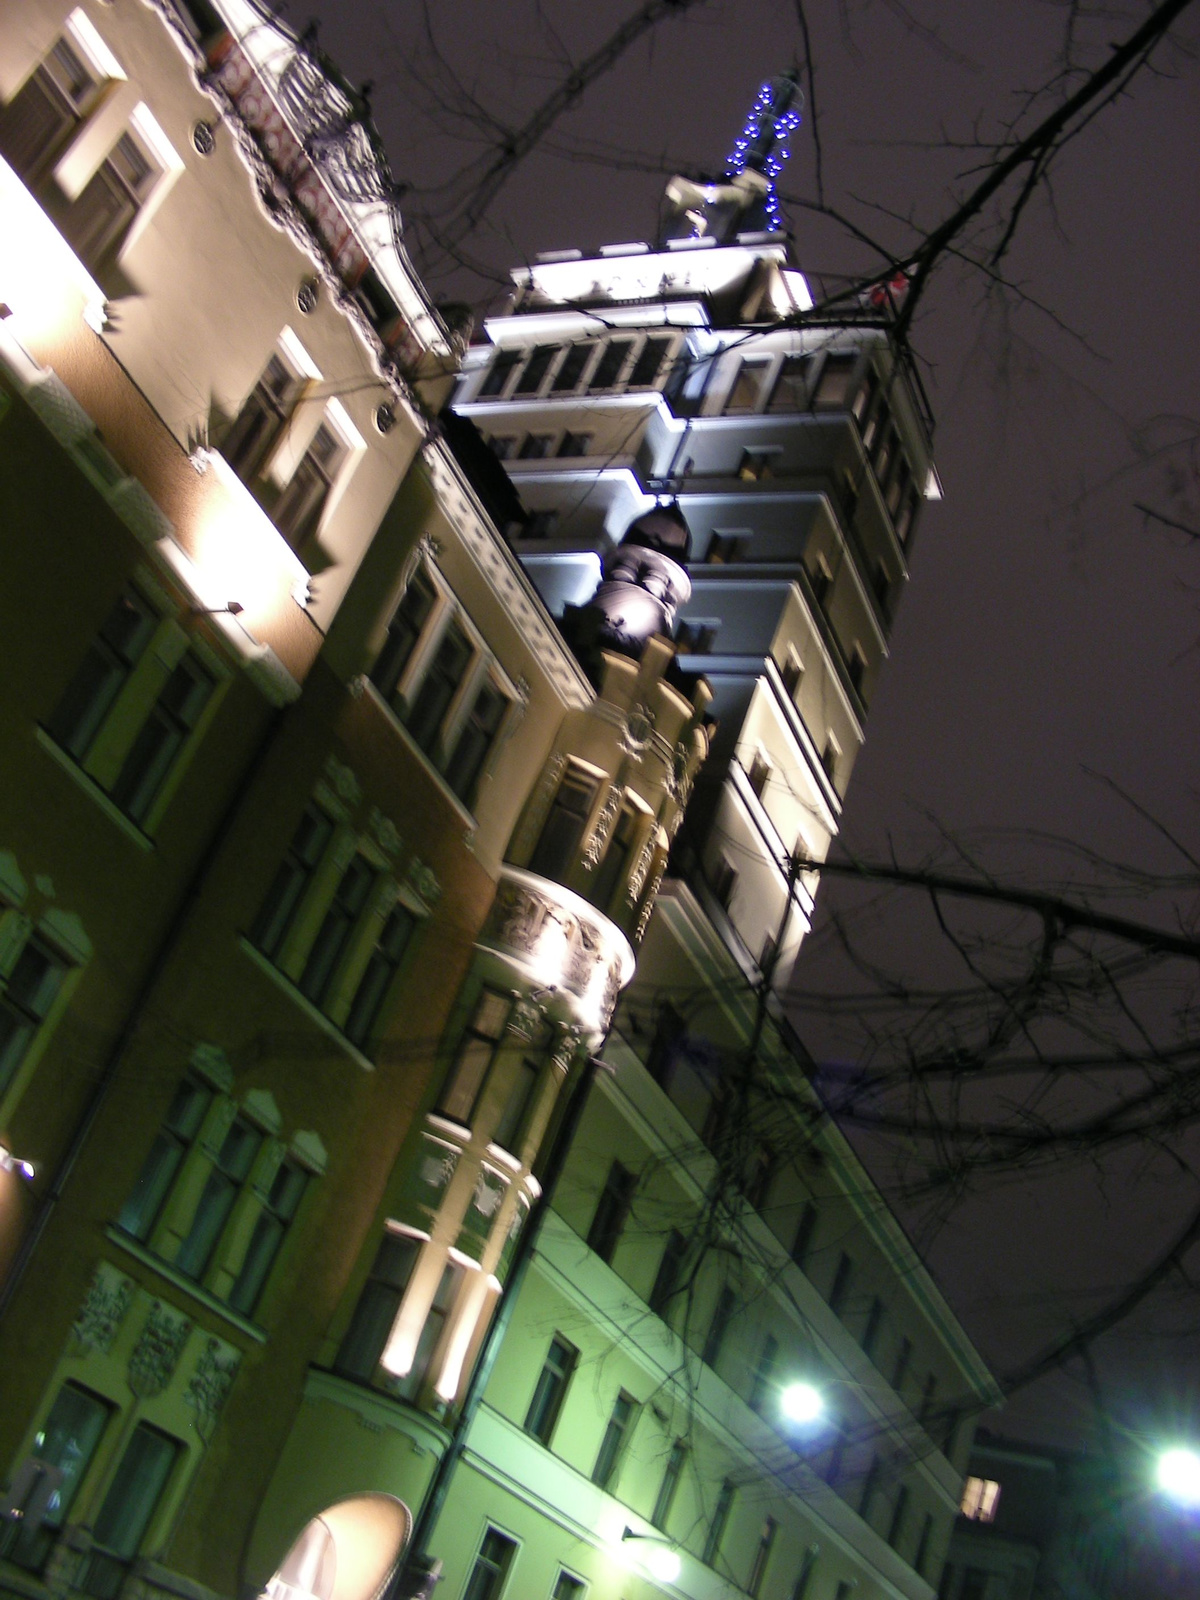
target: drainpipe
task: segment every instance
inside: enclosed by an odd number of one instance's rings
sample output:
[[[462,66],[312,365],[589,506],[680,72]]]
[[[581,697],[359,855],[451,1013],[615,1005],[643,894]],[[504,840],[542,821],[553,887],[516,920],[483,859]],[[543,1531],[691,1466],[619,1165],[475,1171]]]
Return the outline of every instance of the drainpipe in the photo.
[[[417,1517],[405,1560],[399,1569],[387,1600],[428,1600],[441,1576],[441,1562],[430,1558],[426,1548],[439,1520],[497,1357],[511,1320],[524,1280],[598,1071],[605,1065],[598,1057],[590,1054],[556,1131],[542,1175],[542,1191],[520,1240],[497,1310],[487,1331],[446,1450],[439,1461]]]

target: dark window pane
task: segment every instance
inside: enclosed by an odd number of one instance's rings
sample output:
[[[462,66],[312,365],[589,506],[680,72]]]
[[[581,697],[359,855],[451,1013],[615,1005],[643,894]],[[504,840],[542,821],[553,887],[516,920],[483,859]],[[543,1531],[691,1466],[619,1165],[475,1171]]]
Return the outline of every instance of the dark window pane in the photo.
[[[737,1307],[737,1297],[732,1289],[726,1285],[720,1292],[703,1350],[702,1359],[709,1367],[716,1366],[730,1322]]]
[[[384,1235],[335,1362],[335,1369],[343,1374],[368,1380],[373,1376],[389,1336],[420,1250],[420,1242],[411,1236],[388,1233]]]
[[[277,356],[272,356],[260,380],[226,435],[222,447],[223,456],[245,482],[253,478],[283,430],[290,415],[301,386]]]
[[[165,781],[176,758],[199,720],[215,686],[213,679],[194,656],[188,654],[175,667],[132,746],[112,788],[112,798],[134,821],[144,821]]]
[[[393,979],[407,951],[416,927],[416,917],[404,906],[398,904],[392,911],[384,925],[355,994],[345,1025],[345,1033],[355,1044],[365,1047],[374,1030]]]
[[[104,720],[149,643],[157,625],[157,617],[137,591],[130,589],[121,595],[48,723],[48,731],[75,759],[82,759],[90,748]]]
[[[810,358],[798,355],[785,357],[768,405],[768,411],[772,413],[793,413],[807,409],[808,395],[807,375],[810,364]]]
[[[414,697],[406,722],[409,731],[418,746],[427,754],[433,753],[447,711],[472,661],[474,653],[470,640],[453,621],[448,627]]]
[[[112,1409],[109,1403],[69,1382],[60,1389],[47,1417],[34,1439],[31,1456],[62,1475],[60,1481],[50,1492],[40,1524],[14,1522],[0,1527],[0,1551],[8,1560],[36,1572],[46,1563],[56,1533],[63,1523],[103,1435]],[[30,1501],[40,1493],[35,1481]]]
[[[555,345],[535,347],[514,388],[514,394],[526,394],[534,392],[539,388],[551,362],[559,347]]]
[[[647,337],[636,359],[629,378],[629,387],[648,387],[655,384],[671,341],[670,337]]]
[[[478,779],[508,706],[508,699],[490,679],[484,679],[467,715],[445,768],[445,776],[454,793],[466,803],[470,803]]]
[[[362,854],[356,854],[343,874],[310,951],[300,981],[301,991],[318,1005],[324,1002],[350,938],[359,920],[378,875],[374,866]]]
[[[706,1565],[712,1566],[717,1559],[733,1505],[736,1488],[730,1480],[725,1480],[719,1493],[712,1520],[709,1527],[702,1558]]]
[[[178,1441],[146,1423],[136,1426],[95,1522],[95,1545],[80,1587],[98,1600],[115,1600],[129,1564],[136,1555],[169,1478],[180,1448]]]
[[[608,1422],[593,1472],[593,1480],[601,1489],[608,1489],[613,1482],[623,1449],[635,1415],[635,1401],[623,1392],[618,1395]]]
[[[118,1226],[137,1239],[144,1240],[150,1236],[167,1194],[188,1150],[198,1133],[213,1098],[211,1090],[205,1085],[186,1078],[176,1092],[162,1129],[156,1137],[136,1183],[118,1218]]]
[[[513,1541],[489,1527],[464,1592],[463,1600],[498,1600],[508,1574],[516,1547]]]
[[[589,385],[590,389],[605,389],[613,387],[617,382],[626,358],[632,346],[632,339],[614,339],[607,344],[592,374]]]
[[[280,531],[293,547],[298,547],[316,533],[336,474],[346,453],[345,448],[329,428],[321,425],[274,507],[273,520]]]
[[[586,827],[591,815],[598,788],[598,779],[573,767],[569,767],[561,782],[530,862],[530,870],[548,878],[560,880],[566,877],[577,861]]]
[[[858,360],[857,352],[829,354],[822,366],[813,397],[813,409],[832,410],[846,410],[849,402],[851,382]]]
[[[516,1080],[510,1092],[508,1101],[492,1137],[495,1143],[504,1149],[516,1154],[523,1139],[526,1121],[540,1073],[540,1067],[538,1061],[526,1058],[520,1064]]]
[[[559,393],[577,388],[588,360],[595,346],[588,343],[575,343],[568,349],[551,384],[551,392]]]
[[[651,1518],[653,1525],[663,1530],[668,1522],[670,1511],[687,1461],[687,1446],[678,1439],[672,1445]]]
[[[618,1162],[612,1162],[587,1238],[587,1245],[606,1262],[611,1262],[628,1214],[636,1184],[636,1175]]]
[[[0,1090],[11,1080],[57,995],[67,970],[63,961],[37,939],[30,937],[24,946],[0,995]]]
[[[282,945],[305,892],[333,834],[334,824],[316,805],[309,805],[304,814],[252,930],[252,941],[267,955],[274,956]]]
[[[661,1315],[666,1312],[678,1286],[682,1267],[686,1255],[688,1242],[686,1236],[679,1230],[672,1230],[667,1240],[648,1302],[652,1311]]]
[[[77,124],[77,114],[46,68],[38,69],[0,113],[0,151],[19,175],[32,182],[49,170],[55,155]]]
[[[241,1268],[230,1293],[230,1303],[237,1310],[248,1316],[254,1311],[269,1273],[281,1246],[288,1227],[298,1207],[308,1180],[308,1173],[294,1163],[285,1161],[281,1165],[258,1219]]]
[[[526,1431],[548,1446],[578,1357],[578,1351],[564,1339],[556,1336],[552,1341],[542,1370],[539,1376],[524,1424]]]
[[[183,1273],[197,1279],[204,1275],[240,1190],[249,1173],[262,1142],[262,1133],[239,1117],[230,1128],[207,1180],[187,1235],[180,1246],[173,1264]]]
[[[493,396],[500,393],[513,369],[524,353],[518,349],[503,349],[497,353],[479,391],[482,396]]]
[[[372,681],[384,697],[390,700],[435,605],[436,591],[425,573],[419,571],[411,579],[389,625],[386,640],[370,676]]]
[[[465,1124],[471,1115],[486,1076],[505,1031],[512,1004],[511,996],[484,989],[471,1020],[464,1032],[453,1067],[445,1085],[439,1108],[445,1115]]]

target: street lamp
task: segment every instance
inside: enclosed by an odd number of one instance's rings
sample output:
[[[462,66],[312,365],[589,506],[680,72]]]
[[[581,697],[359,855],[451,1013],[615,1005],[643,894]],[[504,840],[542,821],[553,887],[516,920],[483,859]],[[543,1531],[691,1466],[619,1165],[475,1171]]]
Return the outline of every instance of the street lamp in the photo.
[[[1182,1506],[1191,1507],[1200,1507],[1200,1455],[1194,1450],[1184,1447],[1175,1447],[1162,1453],[1158,1460],[1156,1476],[1159,1488],[1170,1498]]]
[[[823,1416],[825,1408],[824,1396],[813,1384],[798,1380],[786,1386],[780,1394],[780,1408],[786,1420],[799,1424],[813,1424]]]
[[[15,1172],[29,1181],[35,1176],[35,1168],[31,1162],[14,1156],[10,1150],[0,1144],[0,1171]]]
[[[680,1575],[681,1563],[678,1552],[668,1541],[653,1534],[642,1534],[627,1525],[622,1534],[622,1542],[630,1540],[646,1540],[648,1545],[644,1555],[644,1563],[651,1576],[661,1583],[674,1583]]]

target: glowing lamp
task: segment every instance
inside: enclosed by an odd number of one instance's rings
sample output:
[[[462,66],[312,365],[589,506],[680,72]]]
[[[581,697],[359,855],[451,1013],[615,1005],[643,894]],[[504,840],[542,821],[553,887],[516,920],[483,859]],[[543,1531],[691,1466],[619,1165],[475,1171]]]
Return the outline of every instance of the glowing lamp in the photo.
[[[653,1534],[643,1534],[626,1525],[621,1536],[622,1543],[632,1540],[644,1540],[647,1546],[642,1558],[646,1571],[656,1581],[667,1584],[674,1583],[680,1575],[681,1561],[677,1549],[666,1540]]]
[[[1167,1496],[1182,1506],[1200,1507],[1200,1454],[1190,1448],[1178,1447],[1166,1451],[1159,1457],[1156,1475],[1158,1486]]]
[[[788,1385],[780,1395],[780,1409],[786,1420],[799,1424],[811,1424],[820,1419],[825,1409],[824,1399],[818,1388],[807,1382],[799,1381]]]
[[[0,1146],[0,1170],[4,1171],[13,1172],[28,1180],[32,1180],[35,1175],[35,1168],[32,1162],[15,1157],[7,1148]]]

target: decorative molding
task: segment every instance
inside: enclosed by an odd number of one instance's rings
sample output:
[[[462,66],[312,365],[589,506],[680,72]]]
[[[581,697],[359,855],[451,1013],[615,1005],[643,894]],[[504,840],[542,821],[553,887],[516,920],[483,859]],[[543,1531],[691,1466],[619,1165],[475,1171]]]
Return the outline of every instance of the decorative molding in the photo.
[[[224,1093],[231,1091],[234,1083],[234,1074],[223,1049],[216,1045],[203,1041],[196,1044],[189,1058],[191,1067],[213,1086]]]
[[[584,866],[595,869],[603,854],[613,825],[619,813],[623,797],[623,791],[619,784],[613,783],[609,789],[583,853]]]
[[[324,777],[341,800],[350,806],[357,806],[362,800],[362,790],[358,778],[349,766],[331,754],[326,761],[324,769]]]
[[[240,1365],[240,1355],[237,1350],[215,1337],[209,1337],[201,1350],[183,1396],[184,1402],[195,1411],[197,1430],[206,1441],[211,1435]]]
[[[515,1002],[510,1013],[507,1026],[507,1032],[522,1043],[532,1043],[544,1026],[546,1019],[544,1009],[529,997],[520,997]]]
[[[0,850],[0,900],[17,907],[23,904],[28,892],[27,885],[19,869],[15,855],[7,850]]]
[[[71,1328],[72,1335],[84,1349],[102,1354],[109,1352],[130,1306],[134,1291],[134,1281],[109,1263],[101,1261],[97,1266],[77,1317]]]
[[[431,910],[441,895],[441,885],[435,871],[419,858],[414,856],[409,863],[406,874],[406,883],[411,890],[420,900],[425,907]]]
[[[627,890],[627,900],[630,905],[635,904],[643,890],[653,856],[656,842],[653,828],[642,846],[630,877]]]
[[[129,1360],[128,1381],[133,1393],[142,1399],[152,1398],[161,1393],[171,1381],[193,1324],[188,1317],[157,1299],[151,1303],[144,1326]]]
[[[368,830],[371,837],[389,860],[393,860],[401,850],[403,842],[401,834],[392,820],[380,811],[378,807],[372,807],[368,822]]]
[[[328,1156],[327,1149],[317,1133],[311,1130],[302,1130],[293,1135],[288,1152],[302,1165],[315,1175],[320,1176],[325,1172],[328,1164]]]

